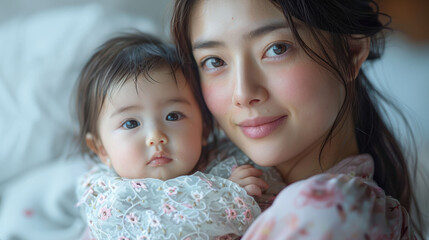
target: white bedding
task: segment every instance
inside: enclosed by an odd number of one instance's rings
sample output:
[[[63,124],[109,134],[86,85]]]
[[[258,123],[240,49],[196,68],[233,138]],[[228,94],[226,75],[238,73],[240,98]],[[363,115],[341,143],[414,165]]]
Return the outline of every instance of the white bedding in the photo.
[[[159,30],[151,20],[143,17],[109,10],[104,6],[94,3],[55,8],[26,16],[21,15],[0,23],[0,182],[0,240],[19,239],[76,239],[82,234],[84,226],[75,207],[76,200],[74,187],[78,175],[85,170],[85,163],[77,151],[75,138],[77,134],[78,123],[74,116],[72,96],[79,72],[89,57],[102,42],[119,32],[135,29],[158,34]]]
[[[77,77],[82,66],[98,45],[116,33],[134,28],[164,36],[167,31],[163,28],[168,22],[154,22],[142,15],[135,15],[134,6],[138,1],[124,1],[129,5],[123,9],[134,10],[132,14],[105,7],[105,3],[114,1],[79,1],[79,4],[54,8],[29,15],[18,14],[0,22],[0,236],[0,240],[19,239],[77,239],[83,233],[84,225],[75,207],[76,199],[74,191],[77,176],[85,170],[87,165],[76,151],[75,137],[77,133],[78,124],[75,118],[71,99]],[[429,87],[429,46],[406,48],[408,42],[398,41],[387,49],[386,55],[371,74],[375,75],[382,80],[378,84],[396,96],[403,105],[410,108],[411,115],[415,115],[415,121],[410,122],[417,125],[420,163],[429,170],[429,113],[428,109],[429,98],[427,94]],[[418,193],[425,211],[429,213],[428,185],[420,185]],[[152,12],[152,16],[158,14],[164,16],[164,12]],[[6,11],[2,1],[0,13]],[[160,5],[167,6],[165,1]]]

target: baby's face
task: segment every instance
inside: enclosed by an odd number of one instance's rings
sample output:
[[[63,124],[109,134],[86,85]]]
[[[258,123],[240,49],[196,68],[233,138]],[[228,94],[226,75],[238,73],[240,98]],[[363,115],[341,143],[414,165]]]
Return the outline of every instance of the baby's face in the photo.
[[[138,79],[137,87],[132,80],[127,81],[122,87],[114,90],[105,100],[98,122],[98,127],[101,144],[98,155],[104,161],[109,158],[114,169],[121,177],[130,178],[155,178],[164,180],[190,173],[198,161],[200,156],[203,139],[203,126],[201,113],[197,103],[180,70],[175,73],[177,85],[169,68],[160,68],[151,71],[150,75],[153,79],[147,79],[142,76]]]

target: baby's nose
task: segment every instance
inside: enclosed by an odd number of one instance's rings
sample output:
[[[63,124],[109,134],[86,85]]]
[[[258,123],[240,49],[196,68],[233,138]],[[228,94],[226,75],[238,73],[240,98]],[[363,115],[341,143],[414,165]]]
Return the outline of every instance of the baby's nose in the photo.
[[[146,140],[146,144],[148,147],[151,146],[155,146],[159,144],[167,144],[168,142],[168,138],[165,134],[158,130],[154,131],[148,136]]]

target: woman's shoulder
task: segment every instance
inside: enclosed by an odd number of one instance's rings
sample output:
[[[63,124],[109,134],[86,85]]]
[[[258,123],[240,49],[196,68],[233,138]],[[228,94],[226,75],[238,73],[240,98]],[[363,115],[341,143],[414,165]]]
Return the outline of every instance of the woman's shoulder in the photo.
[[[291,190],[295,188],[300,192],[300,195],[308,197],[310,199],[317,196],[325,195],[325,198],[321,198],[322,199],[336,202],[340,205],[341,201],[354,201],[358,198],[363,198],[376,199],[380,198],[384,199],[388,198],[395,202],[398,201],[390,197],[386,197],[384,190],[377,185],[373,178],[374,168],[374,163],[372,157],[367,154],[359,154],[361,155],[352,156],[344,159],[323,173],[317,174],[308,178],[289,185],[288,188]]]
[[[374,162],[372,156],[368,154],[358,154],[360,155],[351,156],[344,159],[326,171],[326,173],[337,174],[346,174],[367,179],[372,179],[374,172]]]
[[[398,200],[390,196],[386,196],[384,190],[373,180],[374,164],[372,156],[365,154],[350,157],[343,160],[324,173],[318,174],[303,180],[291,184],[280,193],[273,204],[273,209],[278,209],[283,208],[284,211],[289,211],[300,218],[317,222],[314,217],[308,218],[316,215],[325,216],[323,223],[327,226],[331,227],[324,230],[328,231],[335,230],[347,234],[356,230],[356,234],[363,234],[370,238],[402,239],[401,236],[412,235],[411,229],[409,231],[410,222],[408,213],[400,204]],[[354,228],[358,223],[361,229]],[[291,206],[286,209],[282,206]]]

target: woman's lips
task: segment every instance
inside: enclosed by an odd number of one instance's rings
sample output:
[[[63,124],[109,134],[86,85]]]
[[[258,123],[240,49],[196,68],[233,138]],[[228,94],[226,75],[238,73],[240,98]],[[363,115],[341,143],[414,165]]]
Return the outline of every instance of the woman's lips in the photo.
[[[253,119],[246,120],[237,125],[241,128],[241,129],[244,135],[245,135],[250,138],[257,139],[265,137],[269,135],[274,131],[283,123],[287,116],[277,116],[273,117],[261,117]]]

